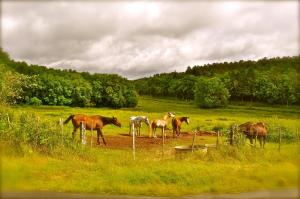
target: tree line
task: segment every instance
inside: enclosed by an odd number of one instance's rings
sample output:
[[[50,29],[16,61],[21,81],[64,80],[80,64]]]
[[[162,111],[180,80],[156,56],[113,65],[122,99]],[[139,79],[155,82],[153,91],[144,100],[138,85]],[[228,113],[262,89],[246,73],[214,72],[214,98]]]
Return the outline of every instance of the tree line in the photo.
[[[115,108],[128,107],[136,107],[138,100],[138,96],[133,84],[127,79],[115,74],[92,74],[85,72],[77,72],[73,70],[63,70],[48,68],[36,65],[29,65],[25,62],[18,62],[10,59],[9,55],[1,49],[0,56],[0,71],[2,74],[0,81],[0,92],[1,102],[5,101],[12,104],[49,105],[60,105],[86,107],[111,107]]]
[[[130,81],[116,74],[91,74],[87,72],[78,72],[74,70],[61,70],[35,65],[29,65],[25,62],[20,62],[10,59],[9,55],[1,49],[0,52],[0,73],[2,74],[0,78],[0,102],[3,101],[14,104],[47,105],[61,105],[85,107],[111,107],[115,108],[128,107],[135,107],[138,102],[138,93],[142,95],[161,96],[166,96],[175,97],[182,100],[194,100],[197,105],[206,108],[223,106],[232,101],[240,101],[263,102],[271,104],[300,104],[300,84],[299,80],[300,62],[300,56],[276,58],[264,58],[257,61],[246,61],[228,62],[209,64],[202,66],[197,65],[192,67],[188,66],[185,72],[177,72],[157,74],[152,76]]]
[[[202,66],[187,67],[187,71],[180,73],[176,72],[157,74],[150,77],[135,80],[135,86],[139,94],[155,96],[169,96],[184,100],[194,100],[201,107],[216,107],[225,105],[230,101],[240,101],[263,102],[271,104],[300,104],[300,85],[299,81],[300,61],[300,56],[271,58],[270,59],[264,58],[257,61],[247,61],[229,62],[209,64]]]

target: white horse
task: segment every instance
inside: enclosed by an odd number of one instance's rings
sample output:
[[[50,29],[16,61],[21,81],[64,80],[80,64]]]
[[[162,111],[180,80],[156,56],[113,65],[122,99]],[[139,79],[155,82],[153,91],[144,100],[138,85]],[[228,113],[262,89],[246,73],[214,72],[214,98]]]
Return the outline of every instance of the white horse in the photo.
[[[137,136],[140,136],[140,129],[142,125],[142,121],[143,122],[148,126],[150,125],[149,119],[145,116],[131,116],[130,119],[130,124],[129,122],[130,128],[129,135],[133,135],[131,134],[136,133]]]

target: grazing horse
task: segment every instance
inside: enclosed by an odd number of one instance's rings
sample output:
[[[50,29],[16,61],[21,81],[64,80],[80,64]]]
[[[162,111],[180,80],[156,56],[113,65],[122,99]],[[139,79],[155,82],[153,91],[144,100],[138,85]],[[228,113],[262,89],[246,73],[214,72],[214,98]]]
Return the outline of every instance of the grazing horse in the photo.
[[[163,135],[164,133],[164,132],[167,126],[168,120],[170,118],[172,118],[176,116],[173,113],[169,112],[164,116],[164,118],[162,119],[156,119],[151,122],[151,126],[150,133],[149,137],[153,137],[152,136],[156,138],[157,137],[156,134],[156,128],[161,128],[162,130]]]
[[[134,133],[135,133],[135,132],[131,132],[134,130],[132,128],[133,126],[136,131],[136,133],[137,136],[140,136],[140,129],[142,125],[142,121],[143,122],[148,126],[150,125],[149,119],[145,116],[131,116],[130,119],[130,124],[129,122],[130,128],[129,135],[132,133],[130,132]]]
[[[176,134],[177,138],[180,134],[181,124],[184,122],[186,122],[186,124],[189,124],[189,117],[177,117],[179,118],[174,118],[172,119],[173,135],[173,139],[175,136],[175,132]]]
[[[77,130],[80,126],[82,121],[85,128],[85,129],[90,130],[97,130],[97,144],[100,144],[99,137],[101,135],[104,145],[106,145],[106,142],[103,135],[102,130],[103,127],[108,124],[113,124],[119,127],[121,127],[121,124],[116,117],[111,117],[113,118],[95,115],[96,116],[88,116],[80,114],[75,114],[77,115],[72,115],[67,118],[64,123],[65,124],[67,124],[71,119],[74,127],[72,134],[74,140],[74,138]],[[80,135],[80,136],[82,140],[82,135]]]
[[[247,122],[243,124],[242,123],[239,127],[239,130],[243,132],[250,141],[251,144],[253,144],[253,140],[255,137],[255,145],[256,143],[256,138],[258,138],[260,143],[260,147],[263,147],[264,149],[265,141],[268,131],[266,126],[267,125],[262,122],[255,123],[251,122]]]

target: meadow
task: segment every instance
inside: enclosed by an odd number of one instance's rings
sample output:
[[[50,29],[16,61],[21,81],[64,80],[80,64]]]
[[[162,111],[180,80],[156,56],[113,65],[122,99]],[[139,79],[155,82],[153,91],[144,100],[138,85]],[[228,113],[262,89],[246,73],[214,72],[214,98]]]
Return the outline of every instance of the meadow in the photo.
[[[54,131],[59,131],[58,122],[60,118],[66,119],[70,114],[81,113],[91,115],[116,116],[121,122],[123,127],[106,126],[103,131],[105,136],[109,138],[124,136],[124,140],[130,138],[122,134],[128,134],[129,128],[129,117],[135,115],[146,115],[151,120],[155,118],[162,118],[165,113],[170,111],[179,116],[190,116],[190,125],[183,124],[182,131],[191,132],[197,128],[208,131],[218,128],[222,131],[221,144],[218,149],[212,149],[205,155],[199,152],[187,155],[182,159],[175,158],[173,146],[192,143],[192,136],[181,139],[167,138],[164,157],[161,156],[161,147],[159,143],[150,148],[145,148],[141,145],[138,145],[135,162],[133,158],[131,148],[110,148],[108,139],[108,146],[101,145],[96,147],[84,146],[79,143],[70,141],[70,145],[61,138],[71,140],[72,124],[64,125],[63,136],[53,140],[63,144],[50,148],[46,153],[42,150],[36,150],[32,145],[22,142],[19,151],[9,140],[1,139],[2,162],[1,173],[2,191],[16,190],[20,191],[50,191],[107,194],[174,196],[207,193],[236,193],[255,190],[285,188],[298,186],[299,144],[298,130],[300,126],[299,114],[300,110],[298,106],[268,106],[261,104],[230,105],[224,108],[210,109],[199,109],[191,102],[180,101],[169,98],[140,97],[138,106],[134,108],[113,109],[109,108],[83,108],[51,106],[16,106],[5,109],[16,114],[10,118],[12,123],[18,122],[17,115],[34,115],[49,126],[53,126]],[[265,149],[253,148],[247,145],[240,147],[228,146],[225,138],[232,123],[240,124],[249,121],[262,121],[268,124],[270,134]],[[196,144],[215,143],[217,138],[211,136],[196,136]],[[282,129],[282,143],[280,153],[278,149],[278,128]],[[148,129],[144,124],[142,128],[142,136],[148,136]],[[34,125],[23,127],[30,130]],[[171,132],[167,131],[169,137]]]

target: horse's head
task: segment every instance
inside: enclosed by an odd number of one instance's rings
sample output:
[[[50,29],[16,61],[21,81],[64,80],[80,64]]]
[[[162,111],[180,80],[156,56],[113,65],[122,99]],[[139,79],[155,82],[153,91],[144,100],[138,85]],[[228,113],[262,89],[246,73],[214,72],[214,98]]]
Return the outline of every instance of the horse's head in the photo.
[[[174,118],[175,116],[176,115],[170,112],[168,112],[168,117]]]
[[[121,127],[121,124],[116,117],[113,117],[112,119],[112,123],[117,126],[120,127]]]
[[[189,117],[186,117],[186,123],[189,124]]]
[[[148,118],[149,117],[145,117],[145,120],[144,120],[147,125],[149,126],[150,124],[150,122]]]

